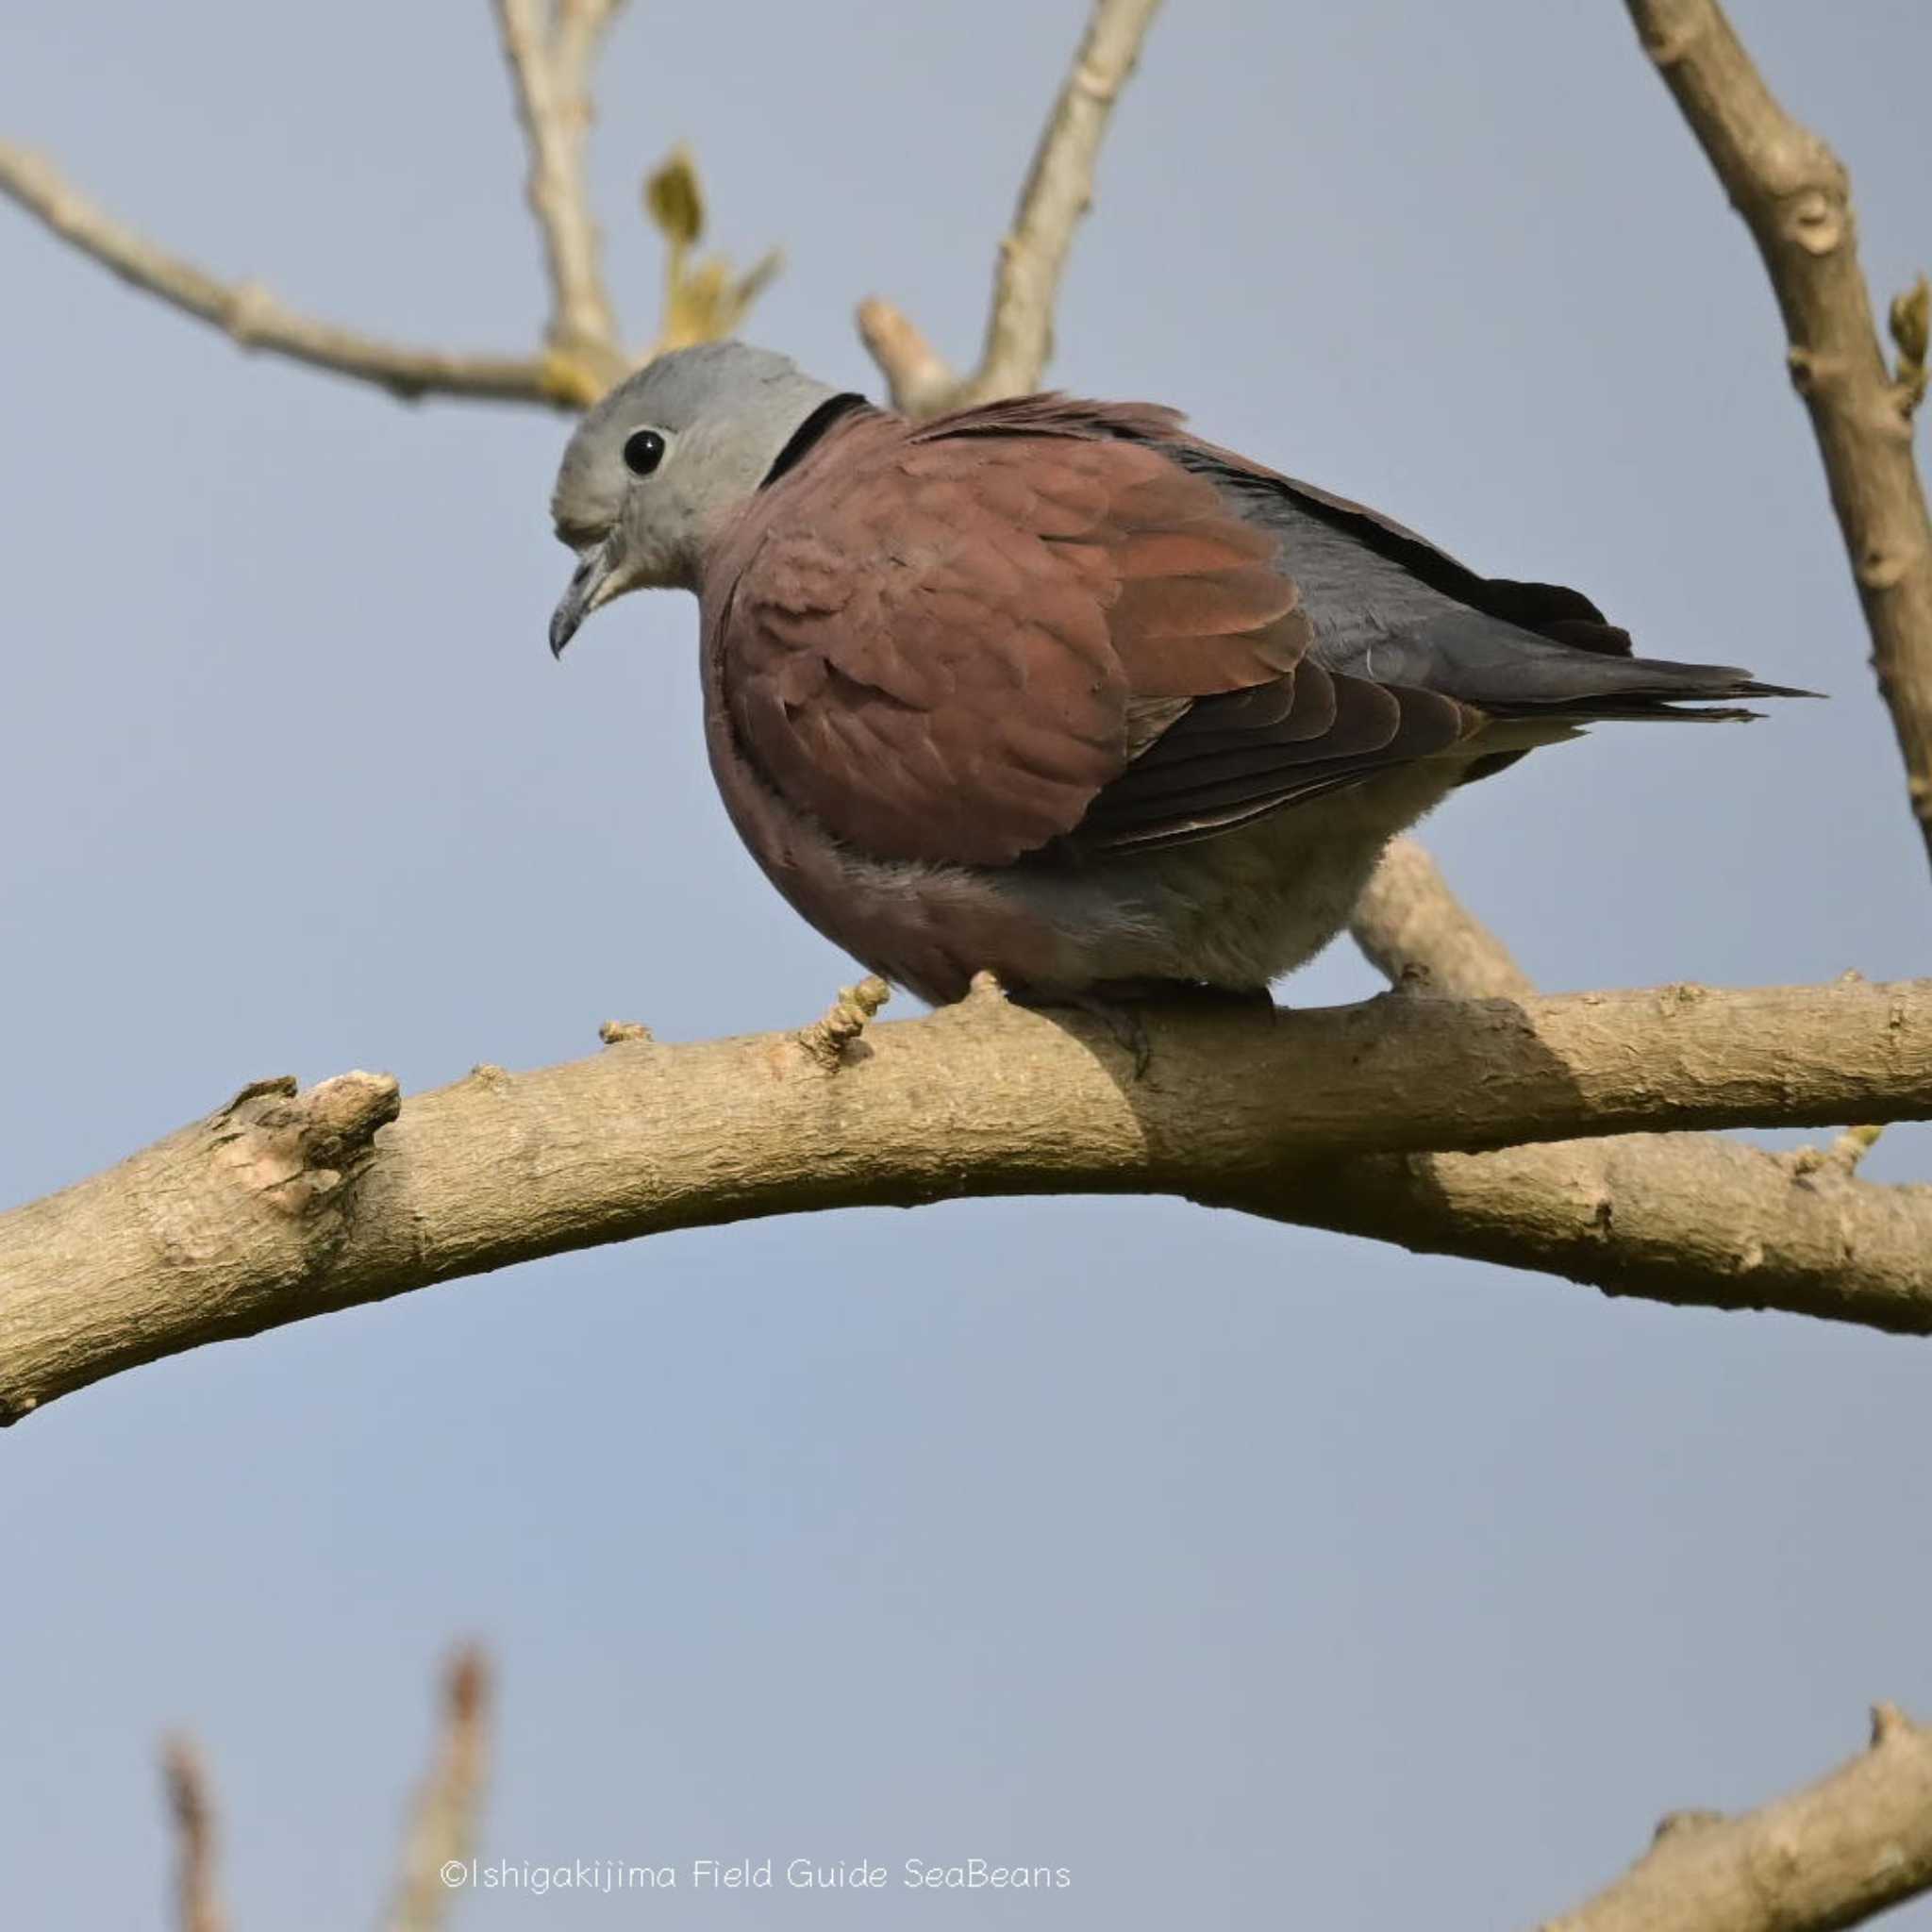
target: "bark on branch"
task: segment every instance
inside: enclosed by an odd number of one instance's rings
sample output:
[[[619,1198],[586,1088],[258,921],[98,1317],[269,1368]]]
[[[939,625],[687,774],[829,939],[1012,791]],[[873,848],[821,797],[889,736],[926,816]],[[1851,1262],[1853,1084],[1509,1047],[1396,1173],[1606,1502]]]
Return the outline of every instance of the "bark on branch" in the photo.
[[[1661,1821],[1651,1847],[1630,1871],[1575,1911],[1543,1923],[1538,1932],[1839,1932],[1932,1887],[1932,1730],[1911,1723],[1893,1706],[1874,1708],[1871,1748],[1812,1786],[1734,1819],[1710,1812],[1678,1812]]]
[[[1516,1143],[1647,1130],[1932,1116],[1932,982],[1725,991],[1689,987],[1489,1003],[1387,995],[1356,1007],[1266,1016],[1158,1010],[1148,1018],[1154,1060],[1141,1080],[1105,1024],[1015,1008],[989,991],[922,1020],[870,1027],[844,1046],[837,1077],[795,1033],[673,1046],[625,1041],[591,1059],[515,1075],[494,1067],[402,1106],[392,1079],[352,1073],[299,1094],[289,1080],[266,1082],[108,1173],[0,1218],[0,1415],[12,1420],[55,1396],[166,1353],[542,1255],[670,1229],[793,1211],[998,1193],[1150,1191],[1431,1245],[1436,1235],[1505,1248],[1524,1224],[1540,1264],[1624,1237],[1597,1198]],[[1869,1205],[1862,1183],[1798,1174],[1745,1233],[1753,1252],[1707,1275],[1705,1251],[1672,1274],[1675,1300],[1797,1306],[1901,1330],[1932,1331],[1932,1191],[1882,1191],[1893,1220],[1854,1235],[1846,1217]],[[1504,1146],[1514,1163],[1454,1182],[1384,1156]],[[1543,1190],[1546,1222],[1497,1188]],[[1641,1248],[1635,1258],[1668,1274],[1672,1259]]]
[[[1785,322],[1790,373],[1808,409],[1874,648],[1873,662],[1905,759],[1912,810],[1932,858],[1932,526],[1912,448],[1912,412],[1922,395],[1925,348],[1923,310],[1908,297],[1893,312],[1902,362],[1896,378],[1888,369],[1857,254],[1847,173],[1828,145],[1788,115],[1765,84],[1716,0],[1625,0],[1641,40],[1759,249]]]

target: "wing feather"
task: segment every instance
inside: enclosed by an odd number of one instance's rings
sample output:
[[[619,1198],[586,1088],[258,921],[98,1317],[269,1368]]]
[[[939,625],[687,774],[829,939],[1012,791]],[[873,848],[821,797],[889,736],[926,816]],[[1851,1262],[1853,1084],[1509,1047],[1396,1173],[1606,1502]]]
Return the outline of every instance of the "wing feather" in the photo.
[[[846,843],[876,858],[998,866],[1054,846],[1101,853],[1202,837],[1454,742],[1472,728],[1474,713],[1441,694],[1329,672],[1307,656],[1311,631],[1295,583],[1274,564],[1273,534],[1249,523],[1223,491],[1156,445],[1174,425],[1165,411],[1105,408],[1049,397],[994,406],[919,427],[872,413],[837,425],[770,490],[755,537],[726,586],[714,642],[733,736],[769,785]]]

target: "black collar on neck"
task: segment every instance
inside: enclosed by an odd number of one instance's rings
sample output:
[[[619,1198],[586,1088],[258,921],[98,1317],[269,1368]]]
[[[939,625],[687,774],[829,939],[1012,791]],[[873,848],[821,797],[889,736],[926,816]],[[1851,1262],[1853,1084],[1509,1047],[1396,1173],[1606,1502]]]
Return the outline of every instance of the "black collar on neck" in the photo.
[[[830,397],[819,406],[802,422],[783,447],[761,481],[759,489],[768,488],[797,464],[835,424],[855,410],[871,408],[867,399],[858,392],[843,392]]]

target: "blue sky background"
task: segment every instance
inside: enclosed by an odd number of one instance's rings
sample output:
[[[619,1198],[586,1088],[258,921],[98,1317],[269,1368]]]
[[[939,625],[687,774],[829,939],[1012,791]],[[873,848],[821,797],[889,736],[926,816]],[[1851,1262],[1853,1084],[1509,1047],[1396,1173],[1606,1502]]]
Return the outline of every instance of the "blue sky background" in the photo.
[[[1686,1312],[1160,1202],[1066,1200],[852,1213],[676,1236],[536,1265],[174,1359],[64,1400],[0,1440],[0,1859],[18,1923],[42,1932],[161,1923],[167,1853],[153,1757],[163,1726],[190,1726],[216,1771],[236,1925],[323,1932],[374,1920],[427,1739],[432,1673],[460,1634],[490,1644],[504,1689],[486,1856],[536,1862],[788,1857],[1066,1865],[1055,1894],[476,1897],[456,1923],[476,1931],[630,1924],[1493,1927],[1554,1912],[1634,1857],[1666,1807],[1750,1805],[1850,1753],[1874,1696],[1932,1713],[1925,1347],[1789,1318]],[[822,1009],[848,964],[789,914],[737,849],[702,766],[690,602],[634,600],[553,666],[542,628],[567,568],[544,513],[565,423],[533,411],[390,399],[267,359],[140,298],[0,207],[0,483],[10,644],[0,671],[0,1193],[23,1200],[104,1165],[268,1073],[392,1068],[408,1088],[585,1053],[613,1014],[677,1039],[796,1024]],[[1760,268],[1616,6],[1174,0],[1119,115],[1065,293],[1056,380],[1183,406],[1210,436],[1385,508],[1491,571],[1578,583],[1659,654],[1732,659],[1836,695],[1743,733],[1607,729],[1456,800],[1431,830],[1451,876],[1549,987],[1923,971],[1932,902],[1825,495]],[[453,346],[523,348],[545,304],[504,76],[481,4],[147,7],[13,8],[0,35],[0,124],[157,239],[321,314]],[[1084,9],[1071,0],[788,7],[638,0],[609,50],[594,164],[617,290],[640,337],[654,318],[660,256],[635,211],[639,173],[681,136],[697,144],[722,245],[791,254],[751,332],[841,382],[875,387],[849,324],[859,295],[891,294],[959,358],[977,344],[992,249]],[[1735,0],[1773,84],[1847,157],[1881,296],[1926,262],[1932,15],[1916,0]],[[1342,950],[1290,986],[1303,1003],[1357,996],[1373,979]],[[1923,1177],[1932,1133],[1898,1130],[1868,1171]]]

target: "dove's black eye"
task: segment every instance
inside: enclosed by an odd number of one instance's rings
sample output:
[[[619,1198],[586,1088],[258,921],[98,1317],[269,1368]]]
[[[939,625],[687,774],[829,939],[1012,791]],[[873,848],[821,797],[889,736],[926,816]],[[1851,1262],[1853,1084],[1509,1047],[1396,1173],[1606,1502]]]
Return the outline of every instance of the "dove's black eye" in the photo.
[[[643,429],[631,433],[623,446],[623,459],[627,469],[638,477],[647,476],[657,469],[663,458],[666,449],[664,438],[655,430]]]

